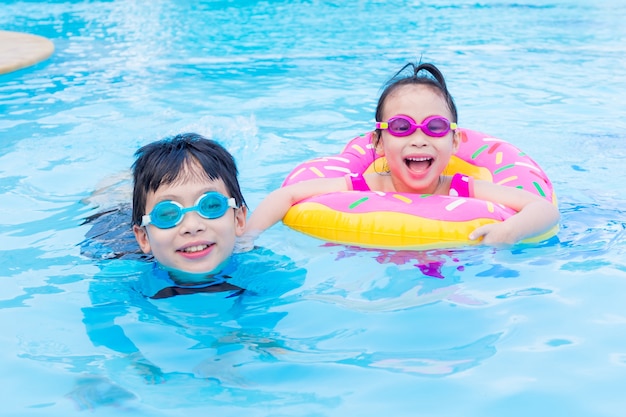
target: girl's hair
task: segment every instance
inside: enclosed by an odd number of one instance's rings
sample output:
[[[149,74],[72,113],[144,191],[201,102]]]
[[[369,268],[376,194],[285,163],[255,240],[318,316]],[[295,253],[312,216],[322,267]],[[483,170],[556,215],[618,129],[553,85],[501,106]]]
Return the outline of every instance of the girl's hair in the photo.
[[[132,167],[134,183],[133,196],[132,225],[139,225],[145,212],[148,192],[156,192],[160,186],[177,182],[185,179],[184,175],[193,175],[190,169],[194,164],[201,166],[208,180],[223,180],[230,196],[234,198],[238,207],[244,206],[245,202],[237,178],[238,172],[234,158],[226,149],[216,142],[195,133],[185,133],[157,141],[144,146],[135,153],[136,159]]]
[[[448,90],[443,75],[435,65],[428,63],[423,63],[416,65],[413,63],[408,63],[389,80],[385,85],[383,92],[378,101],[375,116],[377,122],[382,122],[383,109],[388,96],[400,88],[407,85],[426,85],[438,90],[444,99],[452,115],[452,122],[457,123],[457,109],[453,99]],[[377,128],[374,133],[376,141],[380,137],[381,131]],[[408,75],[403,74],[406,70],[410,70]]]

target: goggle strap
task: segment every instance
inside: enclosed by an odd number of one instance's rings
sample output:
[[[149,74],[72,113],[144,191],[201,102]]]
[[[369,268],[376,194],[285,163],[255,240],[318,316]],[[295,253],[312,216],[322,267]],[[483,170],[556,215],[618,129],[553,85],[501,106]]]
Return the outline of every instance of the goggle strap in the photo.
[[[386,122],[377,122],[376,125],[376,129],[388,129],[388,123]]]
[[[140,226],[143,227],[144,227],[151,223],[151,218],[149,214],[147,214],[142,216],[142,221]]]

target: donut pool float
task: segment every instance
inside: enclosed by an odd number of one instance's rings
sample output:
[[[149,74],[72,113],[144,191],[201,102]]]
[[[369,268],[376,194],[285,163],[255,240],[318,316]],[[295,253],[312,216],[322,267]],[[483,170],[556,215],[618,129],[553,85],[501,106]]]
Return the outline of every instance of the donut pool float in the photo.
[[[345,191],[325,194],[303,200],[293,205],[283,219],[283,223],[297,231],[333,243],[372,248],[403,250],[417,250],[463,246],[480,243],[469,240],[468,236],[474,229],[482,225],[502,221],[516,213],[513,209],[488,201],[472,198],[451,196],[369,191]],[[530,157],[508,142],[475,131],[459,128],[461,136],[459,148],[444,171],[448,175],[459,173],[502,185],[521,188],[540,196],[556,205],[557,201],[552,184],[542,169]],[[351,173],[385,172],[385,159],[375,153],[370,132],[352,139],[340,154],[318,158],[299,164],[285,179],[283,186],[316,178],[341,177]],[[537,243],[548,239],[558,233],[558,225],[545,233],[526,239],[521,243]]]

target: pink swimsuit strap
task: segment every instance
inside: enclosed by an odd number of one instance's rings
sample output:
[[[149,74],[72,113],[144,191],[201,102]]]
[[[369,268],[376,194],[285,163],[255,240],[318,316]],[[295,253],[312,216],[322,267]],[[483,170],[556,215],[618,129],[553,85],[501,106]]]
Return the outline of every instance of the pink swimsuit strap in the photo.
[[[460,197],[474,197],[474,181],[473,177],[458,173],[453,175],[450,186],[449,196]]]
[[[345,177],[349,188],[350,188],[354,191],[370,191],[370,189],[362,174],[347,174]]]

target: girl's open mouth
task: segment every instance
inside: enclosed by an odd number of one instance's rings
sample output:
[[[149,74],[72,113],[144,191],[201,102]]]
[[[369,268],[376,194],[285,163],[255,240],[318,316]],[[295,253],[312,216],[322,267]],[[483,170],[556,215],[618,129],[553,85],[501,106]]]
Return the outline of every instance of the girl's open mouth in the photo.
[[[417,157],[415,158],[405,158],[405,162],[408,168],[414,171],[422,171],[427,169],[431,166],[433,162],[433,158],[429,157]]]

